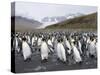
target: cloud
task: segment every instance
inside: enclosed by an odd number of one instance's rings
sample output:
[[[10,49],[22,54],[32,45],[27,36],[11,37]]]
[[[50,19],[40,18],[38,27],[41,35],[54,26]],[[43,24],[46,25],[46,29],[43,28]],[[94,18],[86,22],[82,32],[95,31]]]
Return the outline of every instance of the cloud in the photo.
[[[22,16],[30,19],[34,19],[39,21],[42,22],[42,19],[45,17],[62,16],[64,16],[70,14],[80,13],[85,14],[89,14],[97,11],[97,7],[95,6],[85,6],[73,5],[63,4],[65,5],[61,4],[52,4],[40,3],[26,2],[15,2],[15,8],[15,15],[17,16]],[[14,8],[12,11],[12,12],[14,12],[13,10],[14,10]],[[13,6],[11,7],[13,8]],[[14,14],[11,14],[13,15],[14,15]]]

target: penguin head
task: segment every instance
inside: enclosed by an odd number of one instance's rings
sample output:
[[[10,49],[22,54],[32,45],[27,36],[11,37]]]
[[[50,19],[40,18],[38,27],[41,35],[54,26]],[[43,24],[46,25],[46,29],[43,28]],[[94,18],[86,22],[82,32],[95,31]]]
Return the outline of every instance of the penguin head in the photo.
[[[93,35],[92,37],[91,35],[90,40],[93,41],[94,39]]]
[[[49,35],[48,38],[49,39],[51,39]]]
[[[63,42],[63,39],[61,37],[60,42]]]
[[[18,37],[18,33],[16,33],[16,37]]]
[[[42,37],[42,41],[46,41],[46,40],[45,36],[43,39]]]
[[[57,39],[58,43],[60,43],[60,39]]]
[[[76,45],[77,45],[77,41],[73,41],[73,44]]]
[[[26,38],[24,37],[21,39],[24,41],[26,41]]]

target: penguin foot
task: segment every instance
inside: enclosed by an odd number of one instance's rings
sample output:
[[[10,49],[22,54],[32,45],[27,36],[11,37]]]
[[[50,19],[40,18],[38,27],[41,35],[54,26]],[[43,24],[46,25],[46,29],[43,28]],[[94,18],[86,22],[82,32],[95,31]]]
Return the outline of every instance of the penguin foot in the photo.
[[[28,61],[31,61],[31,58],[28,58]]]
[[[61,61],[65,64],[66,64],[66,61]]]
[[[90,55],[91,58],[95,58],[95,56],[94,55]]]
[[[44,60],[41,60],[41,63],[44,63]]]
[[[83,64],[82,63],[82,61],[78,62],[79,65]]]
[[[47,62],[47,59],[44,59],[45,62]]]
[[[30,62],[31,60],[31,58],[27,58],[27,59],[23,61],[25,62]]]
[[[43,59],[45,60],[41,60],[41,63],[44,63],[48,61],[47,59]]]
[[[23,61],[26,62],[27,62],[27,58],[26,60]]]
[[[57,58],[58,61],[61,59]]]
[[[23,57],[23,56],[22,52],[20,55]]]

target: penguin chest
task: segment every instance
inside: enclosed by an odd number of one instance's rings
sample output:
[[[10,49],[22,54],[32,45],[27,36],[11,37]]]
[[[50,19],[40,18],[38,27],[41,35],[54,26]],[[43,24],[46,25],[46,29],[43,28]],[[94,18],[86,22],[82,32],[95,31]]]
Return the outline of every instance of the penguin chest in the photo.
[[[79,52],[77,48],[74,46],[73,49],[74,58],[76,62],[77,62],[81,61],[81,57]]]
[[[27,42],[23,42],[22,46],[23,52],[27,53],[31,52],[31,50]]]
[[[22,46],[22,50],[24,58],[25,61],[28,57],[30,57],[31,53],[31,49],[28,44],[27,42],[23,42]]]
[[[51,40],[48,40],[48,45],[53,46]]]
[[[95,46],[94,42],[91,42],[88,48],[88,49],[90,53],[90,54],[94,54],[96,51],[96,44]]]
[[[46,43],[44,42],[42,42],[41,49],[41,53],[43,54],[48,53],[48,48]]]
[[[33,45],[35,41],[34,36],[32,39],[32,45]]]
[[[58,43],[57,46],[57,54],[60,59],[63,60],[63,59],[66,60],[66,56],[64,46],[62,44]]]
[[[42,39],[40,37],[38,40],[38,46],[40,46],[42,42]]]

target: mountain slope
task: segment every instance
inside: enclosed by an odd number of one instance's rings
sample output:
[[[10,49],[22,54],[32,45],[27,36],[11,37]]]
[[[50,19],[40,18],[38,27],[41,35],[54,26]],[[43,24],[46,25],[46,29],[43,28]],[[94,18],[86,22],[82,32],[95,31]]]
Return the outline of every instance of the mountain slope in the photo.
[[[42,25],[43,24],[37,21],[32,19],[33,20],[29,19],[19,16],[14,16],[12,17],[11,18],[11,19],[13,22],[15,17],[15,30],[22,30],[20,31],[27,30],[31,30],[36,29]]]
[[[97,29],[97,13],[92,13],[94,14],[91,14],[83,16],[78,17],[64,21],[56,24],[51,25],[46,27],[45,29],[68,29],[66,28],[73,29]]]

